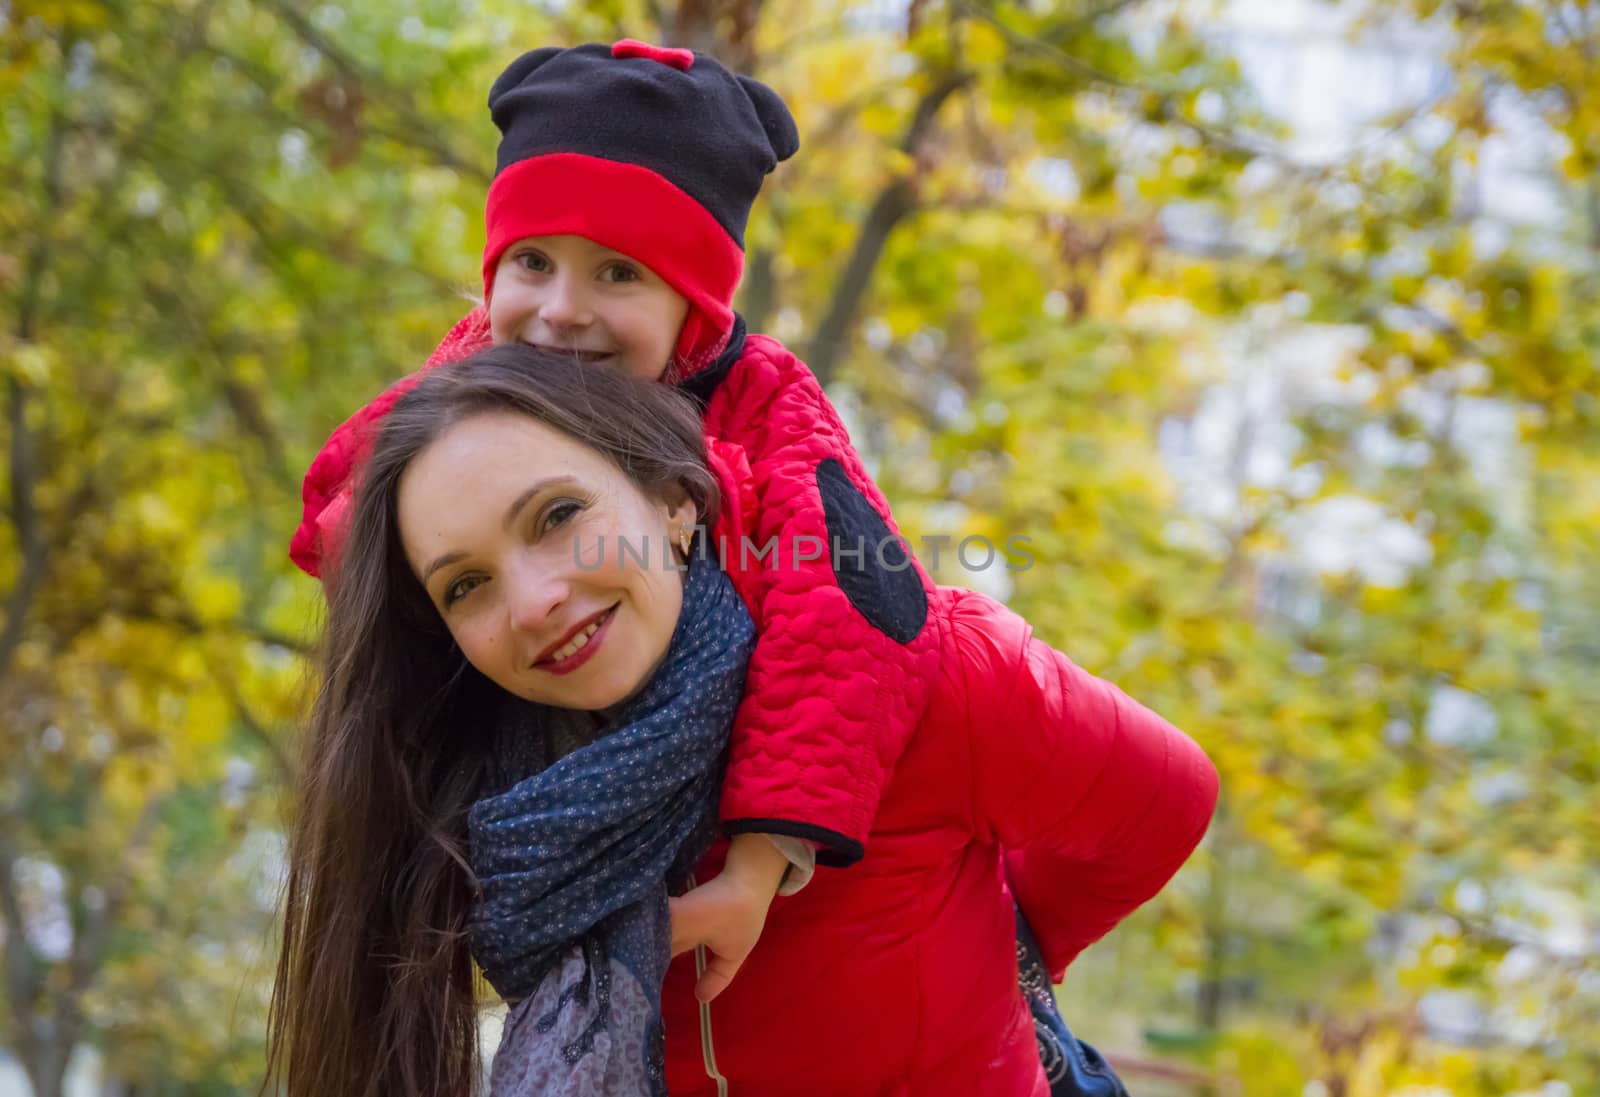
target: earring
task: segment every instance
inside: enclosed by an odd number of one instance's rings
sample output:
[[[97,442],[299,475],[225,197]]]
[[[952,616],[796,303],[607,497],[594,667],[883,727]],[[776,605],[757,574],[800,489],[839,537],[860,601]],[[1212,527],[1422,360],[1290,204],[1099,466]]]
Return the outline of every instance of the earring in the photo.
[[[690,552],[690,546],[692,538],[692,533],[690,529],[686,527],[680,527],[679,536],[679,542],[682,552],[686,557]]]

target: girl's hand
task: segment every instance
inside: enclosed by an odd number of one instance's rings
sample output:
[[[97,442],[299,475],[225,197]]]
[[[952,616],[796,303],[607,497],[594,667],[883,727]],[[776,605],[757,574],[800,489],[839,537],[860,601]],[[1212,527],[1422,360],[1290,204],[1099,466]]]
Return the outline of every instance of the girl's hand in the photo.
[[[671,948],[674,956],[702,945],[708,949],[707,967],[696,985],[696,998],[709,1003],[729,985],[763,933],[767,912],[790,862],[764,834],[741,834],[733,837],[722,873],[680,897],[670,898]]]

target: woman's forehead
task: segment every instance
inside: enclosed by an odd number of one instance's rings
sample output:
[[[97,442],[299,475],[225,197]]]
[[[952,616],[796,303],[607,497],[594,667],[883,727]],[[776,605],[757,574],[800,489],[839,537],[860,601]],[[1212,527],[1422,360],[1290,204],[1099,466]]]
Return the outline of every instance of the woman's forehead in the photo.
[[[406,472],[425,476],[434,473],[481,476],[500,472],[534,474],[582,470],[608,464],[595,449],[530,416],[507,410],[495,410],[474,415],[452,424],[417,455]]]
[[[402,475],[398,486],[397,515],[408,554],[417,540],[457,535],[497,523],[515,500],[542,486],[577,488],[601,498],[625,495],[631,483],[625,473],[596,448],[528,416],[508,411],[496,411],[474,416],[452,425],[418,454]]]
[[[499,412],[472,417],[452,425],[415,457],[403,473],[398,486],[397,517],[409,555],[417,542],[455,536],[494,521],[513,499],[534,484],[549,481],[592,483],[606,478],[607,463],[591,449],[527,416]]]

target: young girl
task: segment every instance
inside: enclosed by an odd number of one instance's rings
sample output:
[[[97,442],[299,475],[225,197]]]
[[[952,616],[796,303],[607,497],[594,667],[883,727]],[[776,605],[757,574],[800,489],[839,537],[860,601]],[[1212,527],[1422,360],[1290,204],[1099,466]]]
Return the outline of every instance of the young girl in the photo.
[[[273,1009],[273,1061],[291,1097],[366,1093],[466,1097],[478,1073],[470,945],[489,980],[513,1004],[491,1078],[492,1094],[623,1097],[958,1095],[962,1097],[1045,1097],[1050,1091],[1016,973],[1013,892],[1027,912],[1047,967],[1056,971],[1160,888],[1199,841],[1215,803],[1216,774],[1199,749],[1166,722],[1044,645],[1005,607],[970,592],[935,587],[927,613],[940,669],[870,829],[870,853],[852,872],[825,874],[773,907],[761,946],[716,1003],[696,1001],[688,956],[666,968],[668,889],[718,870],[716,855],[696,866],[715,816],[716,779],[754,629],[736,589],[753,580],[749,569],[725,574],[693,547],[695,527],[737,528],[751,482],[737,447],[703,442],[693,409],[667,388],[512,345],[430,374],[395,406],[367,463],[340,561],[331,575],[323,670],[290,852],[288,908]],[[653,547],[641,557],[615,550],[622,539]]]

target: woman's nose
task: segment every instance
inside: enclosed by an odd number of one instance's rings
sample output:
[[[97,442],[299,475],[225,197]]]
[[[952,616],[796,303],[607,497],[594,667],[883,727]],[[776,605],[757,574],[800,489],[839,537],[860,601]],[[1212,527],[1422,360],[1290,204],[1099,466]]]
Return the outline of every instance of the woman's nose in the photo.
[[[508,609],[511,627],[518,631],[535,634],[549,631],[552,620],[570,596],[571,588],[566,578],[538,568],[524,566],[509,576]]]

